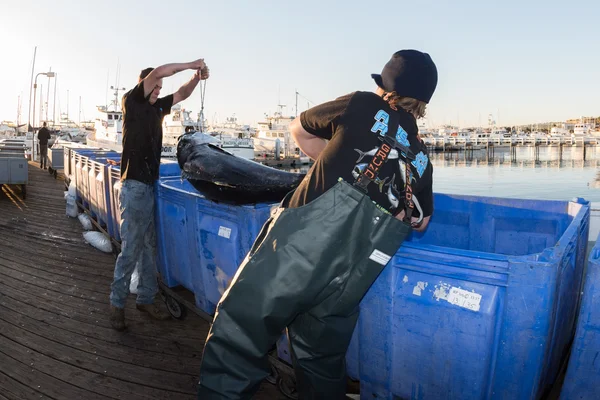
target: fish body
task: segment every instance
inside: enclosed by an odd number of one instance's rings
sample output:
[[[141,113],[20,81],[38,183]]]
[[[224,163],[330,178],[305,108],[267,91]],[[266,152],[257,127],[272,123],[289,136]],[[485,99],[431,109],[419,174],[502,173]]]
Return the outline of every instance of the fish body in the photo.
[[[218,141],[209,135],[193,132],[182,135],[179,139],[177,147],[177,159],[182,172],[182,177],[186,179],[201,193],[207,198],[214,201],[238,205],[246,204],[280,202],[287,193],[297,188],[306,175],[288,172],[269,167],[262,164],[233,155],[217,146]]]
[[[399,161],[399,166],[401,174],[401,178],[403,182],[406,182],[406,171],[407,165],[404,161],[400,160]],[[413,175],[411,171],[408,172],[410,172],[411,184],[415,182],[416,182],[416,180]]]
[[[387,194],[388,201],[389,201],[394,209],[398,208],[399,204],[400,204],[399,200],[394,194],[392,191],[392,186],[391,183],[388,187]]]

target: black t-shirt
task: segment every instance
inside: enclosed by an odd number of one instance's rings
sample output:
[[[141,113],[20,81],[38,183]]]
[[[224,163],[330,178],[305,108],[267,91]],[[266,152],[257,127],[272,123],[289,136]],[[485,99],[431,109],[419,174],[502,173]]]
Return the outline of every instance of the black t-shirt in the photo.
[[[39,144],[42,145],[47,145],[49,140],[51,137],[49,130],[45,127],[42,127],[38,132],[38,136]]]
[[[149,97],[144,97],[143,82],[139,82],[137,86],[125,94],[122,99],[123,121],[123,145],[121,165],[121,180],[131,179],[150,184],[158,179],[163,134],[162,127],[163,118],[170,113],[173,102],[173,94],[160,98],[153,104],[149,104]]]
[[[307,110],[300,115],[300,122],[306,131],[329,141],[304,180],[290,199],[288,207],[297,207],[307,204],[335,185],[340,177],[349,183],[353,183],[358,175],[363,172],[382,143],[378,137],[389,129],[395,129],[395,121],[399,121],[399,127],[395,136],[398,142],[410,148],[417,158],[409,163],[413,177],[412,184],[413,193],[422,208],[424,217],[432,214],[433,208],[432,175],[433,169],[429,161],[426,146],[417,138],[418,130],[415,118],[403,110],[395,111],[379,96],[371,92],[355,92]],[[377,181],[368,185],[368,196],[378,204],[395,215],[404,208],[404,196],[405,162],[394,148],[381,169]],[[415,208],[414,216],[419,215]]]

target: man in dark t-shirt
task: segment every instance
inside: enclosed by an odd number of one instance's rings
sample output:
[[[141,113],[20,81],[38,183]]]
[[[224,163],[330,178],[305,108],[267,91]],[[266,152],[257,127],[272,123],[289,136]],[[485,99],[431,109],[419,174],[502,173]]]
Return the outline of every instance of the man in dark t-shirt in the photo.
[[[267,354],[286,327],[296,375],[296,388],[301,399],[343,399],[346,385],[345,356],[358,316],[358,306],[363,296],[412,230],[425,230],[433,212],[432,169],[425,145],[419,140],[416,120],[422,117],[437,85],[437,70],[429,55],[413,50],[403,50],[394,54],[381,73],[372,75],[377,85],[376,92],[355,92],[307,110],[291,123],[290,131],[301,150],[316,161],[299,186],[270,217],[219,303],[204,349],[198,393],[200,399],[249,399],[269,372]]]
[[[393,150],[378,176],[376,184],[368,186],[368,194],[371,199],[394,215],[402,219],[404,210],[406,165],[410,165],[411,182],[413,197],[417,207],[413,216],[413,221],[423,220],[414,230],[423,231],[433,211],[432,168],[428,158],[427,147],[419,140],[416,119],[412,108],[404,109],[400,106],[391,105],[382,97],[384,90],[380,88],[377,92],[355,92],[308,110],[300,115],[300,119],[293,122],[291,129],[300,145],[303,141],[316,141],[321,145],[326,145],[316,158],[315,164],[291,198],[288,207],[298,207],[309,203],[335,185],[340,177],[346,181],[352,182],[362,173],[375,154],[380,144],[380,128],[387,129],[385,119],[395,113],[399,119],[400,125],[395,136],[399,143],[409,148],[416,157],[407,164],[400,151]]]
[[[48,142],[51,137],[50,132],[47,128],[46,122],[44,122],[42,128],[38,132],[38,136],[40,156],[40,168],[45,169],[47,168],[47,162]]]
[[[155,259],[156,240],[154,222],[154,183],[158,178],[163,135],[162,124],[164,116],[169,114],[172,106],[188,98],[192,93],[199,81],[209,78],[209,71],[203,60],[200,59],[190,63],[166,64],[155,69],[151,68],[144,69],[140,74],[137,85],[123,96],[122,102],[123,120],[123,146],[121,162],[121,174],[122,188],[119,196],[121,217],[121,252],[116,262],[110,297],[111,307],[109,320],[113,328],[120,331],[125,329],[124,309],[132,274],[137,264],[139,279],[136,308],[157,319],[168,319],[169,315],[153,301],[158,290]],[[162,87],[162,79],[188,69],[197,71],[193,77],[176,92],[165,97],[159,98]]]
[[[394,54],[383,69],[382,74],[371,74],[378,87],[375,92],[355,92],[307,110],[289,125],[291,132],[299,146],[307,155],[315,160],[315,164],[290,200],[289,207],[298,207],[308,203],[321,195],[334,185],[340,177],[349,182],[353,181],[364,172],[365,167],[373,158],[380,143],[378,136],[386,134],[392,116],[398,118],[399,123],[395,136],[398,143],[409,148],[416,158],[406,163],[401,151],[393,150],[379,174],[376,185],[369,185],[368,196],[399,219],[405,217],[406,165],[410,166],[410,184],[416,209],[412,216],[414,230],[424,231],[433,211],[432,177],[433,169],[428,157],[427,148],[418,136],[417,119],[424,117],[426,107],[437,85],[437,69],[427,54],[412,50],[403,50]]]

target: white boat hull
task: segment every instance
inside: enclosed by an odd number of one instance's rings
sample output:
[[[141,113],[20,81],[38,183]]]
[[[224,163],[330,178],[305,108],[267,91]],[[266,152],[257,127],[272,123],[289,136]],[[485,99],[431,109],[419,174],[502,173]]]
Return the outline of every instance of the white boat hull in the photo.
[[[121,153],[122,151],[122,144],[106,140],[99,139],[95,139],[88,136],[86,144],[90,146],[112,150]],[[163,144],[161,154],[161,158],[176,158],[176,145]]]
[[[244,147],[226,146],[225,145],[221,146],[221,148],[226,151],[238,157],[243,158],[250,160],[254,160],[255,156],[255,153],[254,148],[250,147]]]

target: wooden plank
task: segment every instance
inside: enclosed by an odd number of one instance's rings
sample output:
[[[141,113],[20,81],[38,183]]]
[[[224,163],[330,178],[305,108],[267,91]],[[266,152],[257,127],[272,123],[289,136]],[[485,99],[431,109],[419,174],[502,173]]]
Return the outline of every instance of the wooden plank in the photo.
[[[8,249],[13,252],[17,249],[21,250],[17,255],[23,258],[30,257],[36,257],[38,263],[42,260],[47,260],[51,262],[62,263],[68,262],[92,273],[104,275],[112,274],[112,270],[116,259],[114,253],[105,253],[101,252],[85,242],[82,236],[78,238],[78,242],[71,246],[60,239],[53,243],[41,236],[31,238],[25,235],[19,235],[0,229],[3,236],[7,237],[6,244]],[[111,266],[98,271],[98,265]],[[50,233],[43,232],[44,235],[50,235]]]
[[[23,384],[19,381],[1,372],[0,373],[0,393],[4,394],[8,399],[13,400],[42,399],[50,399],[50,397],[46,396],[42,393],[28,386]],[[4,357],[0,354],[0,366],[4,360]]]
[[[191,394],[195,393],[196,380],[193,376],[164,371],[159,371],[109,359],[99,354],[95,355],[84,352],[47,339],[19,328],[9,323],[0,325],[0,348],[13,349],[15,355],[20,354],[19,359],[30,363],[44,371],[49,375],[61,380],[65,380],[81,388],[86,388],[99,394],[106,394],[112,397],[119,398],[123,392],[127,393],[129,398],[167,398],[184,394]],[[110,379],[102,379],[97,387],[88,386],[89,380],[98,375],[102,375]]]
[[[54,302],[66,306],[67,309],[77,309],[81,312],[86,314],[95,313],[104,314],[108,319],[108,294],[110,286],[110,281],[106,281],[104,285],[100,285],[104,290],[100,292],[85,289],[86,284],[91,284],[87,281],[79,281],[80,285],[70,286],[66,286],[63,282],[54,280],[45,280],[35,275],[31,275],[21,272],[17,272],[20,268],[27,269],[18,265],[13,268],[9,268],[4,265],[6,261],[0,259],[0,275],[5,283],[16,289],[32,293],[42,301]],[[141,313],[135,309],[135,298],[130,295],[131,299],[127,304],[126,311],[131,310],[129,317],[135,319],[147,319],[139,314]]]
[[[50,302],[45,302],[41,304],[37,299],[33,299],[25,292],[16,290],[3,282],[0,282],[0,292],[18,301],[21,305],[26,304],[42,313],[46,317],[56,318],[58,315],[71,320],[74,325],[79,325],[84,328],[86,332],[93,330],[100,331],[105,334],[110,333],[118,333],[111,328],[105,323],[106,317],[85,314],[58,306]],[[192,354],[197,352],[198,338],[196,341],[191,337],[199,335],[188,331],[189,335],[182,337],[182,335],[176,335],[169,329],[173,323],[182,323],[178,321],[156,321],[149,319],[146,321],[135,321],[127,320],[129,330],[133,331],[139,339],[148,339],[152,340],[161,335],[167,335],[176,345],[168,341],[162,344],[167,348],[171,348],[173,352],[177,353],[183,351],[188,351]]]
[[[102,283],[79,280],[63,274],[59,274],[51,268],[49,272],[44,265],[29,266],[29,264],[17,261],[10,261],[0,257],[0,273],[18,280],[36,285],[43,291],[46,287],[50,291],[62,294],[76,296],[83,295],[85,299],[106,303],[100,300],[107,297],[110,289],[109,287],[110,281],[104,278]]]
[[[71,226],[71,221],[64,221],[69,223],[57,223],[56,219],[63,219],[62,215],[51,214],[49,217],[39,221],[28,219],[26,221],[20,220],[18,215],[12,216],[9,214],[5,214],[0,221],[0,229],[13,234],[18,238],[26,238],[35,240],[35,244],[43,246],[47,244],[52,245],[56,251],[57,245],[66,245],[79,246],[84,243],[82,235],[84,231],[83,227],[78,221],[76,226]],[[43,212],[36,209],[34,212]]]
[[[38,229],[29,227],[21,229],[16,227],[3,225],[0,228],[7,236],[11,235],[22,240],[28,241],[36,246],[26,250],[30,251],[41,246],[46,250],[53,253],[60,246],[61,250],[66,254],[77,257],[81,260],[92,263],[104,258],[108,261],[109,257],[112,258],[112,254],[104,253],[101,252],[85,242],[83,236],[83,228],[65,241],[59,237],[67,237],[68,232],[62,231],[58,229],[32,232],[31,229]]]
[[[61,268],[50,267],[45,263],[33,266],[20,262],[23,260],[15,260],[15,256],[7,256],[4,252],[0,259],[0,268],[5,267],[5,269],[0,269],[0,274],[4,274],[8,276],[31,284],[37,286],[41,293],[50,293],[49,298],[63,302],[70,301],[81,298],[92,301],[81,305],[82,310],[89,311],[91,306],[96,311],[107,315],[108,307],[106,303],[108,296],[109,284],[113,280],[104,278],[104,283],[98,283],[98,278],[91,282],[87,280],[80,280],[79,276],[66,276],[61,272]],[[127,308],[135,312],[129,315],[135,319],[144,319],[137,310],[135,310],[134,301],[130,301]],[[74,302],[75,306],[80,302]],[[99,303],[94,306],[93,302]],[[65,295],[70,297],[65,299]]]
[[[0,258],[8,261],[25,263],[31,266],[42,265],[51,269],[53,273],[68,276],[76,275],[78,279],[92,282],[96,282],[100,280],[112,280],[113,272],[110,268],[98,268],[98,264],[94,265],[88,265],[73,259],[66,254],[48,253],[44,254],[39,251],[32,251],[25,253],[22,252],[22,247],[12,241],[6,240],[2,245],[2,252]],[[1,230],[0,234],[4,234]]]
[[[52,398],[59,399],[75,399],[98,400],[103,400],[115,397],[105,396],[77,387],[66,382],[53,377],[47,374],[34,364],[33,366],[20,361],[16,357],[23,356],[16,346],[5,346],[4,341],[0,337],[0,358],[3,362],[0,365],[0,372],[27,386],[34,388]]]
[[[68,316],[88,323],[99,324],[106,327],[110,326],[108,322],[109,309],[107,292],[109,287],[107,282],[105,292],[89,292],[77,287],[63,287],[63,282],[47,281],[8,268],[3,268],[3,261],[0,259],[0,277],[5,285],[34,297],[37,302],[32,304],[44,305],[48,311]],[[127,319],[139,322],[147,322],[149,317],[135,308],[135,300],[130,295],[130,299],[125,310]],[[177,332],[180,326],[175,320],[159,322],[159,327],[167,323],[174,323],[170,329]],[[186,333],[189,338],[189,329],[181,327]],[[25,301],[34,299],[28,297]],[[152,332],[157,328],[150,328]],[[158,297],[156,301],[162,301]]]
[[[17,312],[21,312],[39,321],[43,321],[59,330],[65,330],[86,337],[93,338],[107,342],[107,345],[119,345],[153,352],[161,354],[169,354],[184,358],[200,359],[203,341],[194,341],[190,344],[182,343],[182,339],[169,334],[161,335],[161,329],[155,327],[155,337],[143,335],[137,331],[144,324],[128,322],[128,331],[124,333],[117,332],[111,328],[106,328],[92,324],[85,323],[70,318],[61,313],[48,312],[42,308],[25,301],[28,295],[21,294],[0,282],[0,304]]]
[[[159,371],[170,371],[185,375],[195,376],[201,360],[192,359],[188,360],[182,357],[119,346],[63,330],[59,331],[46,322],[36,320],[16,311],[4,306],[0,319],[4,323],[10,323],[23,329],[47,339],[57,341],[68,346],[94,355],[99,354],[107,358],[149,368],[153,368]]]

